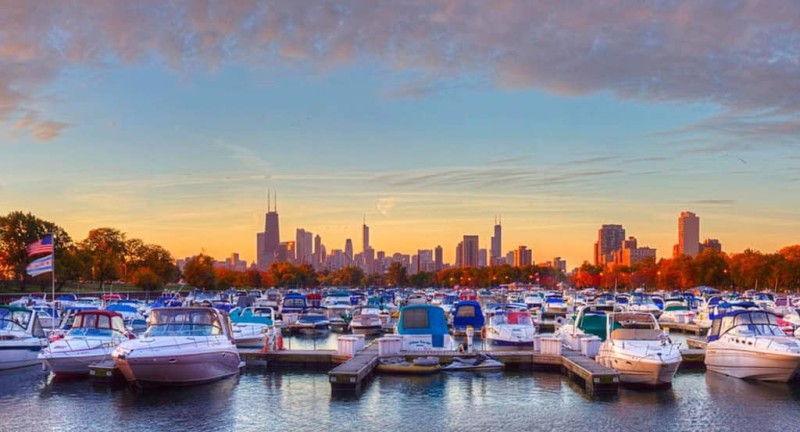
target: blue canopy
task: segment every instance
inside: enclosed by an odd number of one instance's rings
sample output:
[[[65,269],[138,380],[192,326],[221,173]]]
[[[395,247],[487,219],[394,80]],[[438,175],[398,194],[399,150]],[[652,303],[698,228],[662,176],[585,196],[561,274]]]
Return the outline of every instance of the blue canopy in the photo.
[[[106,307],[106,309],[111,311],[120,312],[136,313],[138,312],[136,308],[130,305],[126,304],[112,304]]]
[[[456,303],[453,313],[453,326],[455,330],[465,330],[468,325],[479,331],[485,325],[485,320],[480,303],[476,301],[467,300]]]
[[[444,336],[449,334],[447,323],[444,311],[439,307],[427,304],[415,304],[403,307],[400,312],[400,318],[397,327],[397,333],[401,335],[432,335],[432,345],[435,347],[444,347]]]

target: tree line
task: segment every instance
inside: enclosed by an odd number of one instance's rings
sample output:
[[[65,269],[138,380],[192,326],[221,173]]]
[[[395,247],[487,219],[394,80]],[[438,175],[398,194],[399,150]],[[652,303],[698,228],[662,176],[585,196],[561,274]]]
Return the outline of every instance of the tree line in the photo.
[[[76,243],[62,227],[50,221],[43,220],[30,213],[14,211],[5,216],[0,216],[0,280],[12,281],[24,289],[28,284],[49,280],[52,276],[48,273],[31,278],[25,271],[29,261],[27,246],[48,234],[53,234],[56,287],[59,291],[68,283],[81,281],[101,284],[100,288],[113,281],[123,281],[147,290],[161,289],[166,283],[178,281],[179,273],[172,254],[161,246],[147,243],[139,239],[129,237],[118,229],[103,227],[90,230],[86,238]]]

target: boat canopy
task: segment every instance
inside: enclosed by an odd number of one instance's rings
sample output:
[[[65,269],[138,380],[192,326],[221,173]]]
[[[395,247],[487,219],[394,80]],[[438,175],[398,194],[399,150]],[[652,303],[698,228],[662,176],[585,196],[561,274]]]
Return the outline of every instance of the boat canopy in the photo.
[[[457,302],[453,314],[453,327],[459,330],[466,329],[466,327],[470,326],[479,331],[485,324],[485,319],[479,302],[472,300],[466,300]]]
[[[218,312],[211,308],[197,307],[192,307],[188,308],[160,308],[152,310],[149,317],[149,326],[145,336],[206,336],[223,334],[222,324]]]
[[[773,313],[761,310],[733,310],[718,315],[714,317],[708,337],[709,342],[719,339],[720,336],[730,332],[735,335],[744,337],[751,336],[783,336],[785,335],[778,325],[777,316]]]
[[[399,321],[397,327],[398,334],[405,335],[432,335],[432,345],[435,347],[444,347],[444,336],[449,334],[447,323],[444,311],[439,307],[426,304],[407,305],[401,309]]]
[[[127,333],[121,313],[109,310],[93,310],[91,311],[85,311],[77,313],[73,319],[71,328],[68,334],[74,336],[110,336],[114,331],[123,334]]]
[[[235,309],[231,311],[230,318],[233,323],[247,323],[262,324],[272,326],[274,322],[274,309],[267,307],[249,307],[242,309]]]

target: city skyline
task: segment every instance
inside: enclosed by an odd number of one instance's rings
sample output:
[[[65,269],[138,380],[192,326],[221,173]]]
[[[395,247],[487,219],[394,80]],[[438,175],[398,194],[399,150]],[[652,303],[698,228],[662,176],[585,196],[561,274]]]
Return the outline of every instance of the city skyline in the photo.
[[[280,239],[296,241],[298,228],[320,236],[329,250],[344,250],[348,237],[355,252],[362,250],[364,217],[369,223],[372,249],[410,254],[442,245],[444,261],[453,263],[456,246],[466,233],[477,235],[490,260],[497,256],[491,245],[494,215],[502,215],[502,256],[524,244],[537,262],[561,256],[572,267],[593,259],[592,245],[602,224],[622,224],[638,241],[668,258],[677,242],[676,215],[688,210],[702,217],[701,238],[719,239],[727,251],[774,251],[800,238],[800,117],[797,3],[787,0],[765,4],[717,2],[641,3],[601,1],[584,4],[508,2],[488,7],[481,2],[291,2],[265,3],[244,1],[233,4],[120,2],[42,7],[27,1],[3,5],[8,20],[0,32],[0,211],[23,210],[60,224],[77,239],[96,227],[110,226],[169,249],[177,258],[204,252],[219,259],[238,251],[247,262],[256,260],[255,233],[264,231],[264,189],[280,190]]]

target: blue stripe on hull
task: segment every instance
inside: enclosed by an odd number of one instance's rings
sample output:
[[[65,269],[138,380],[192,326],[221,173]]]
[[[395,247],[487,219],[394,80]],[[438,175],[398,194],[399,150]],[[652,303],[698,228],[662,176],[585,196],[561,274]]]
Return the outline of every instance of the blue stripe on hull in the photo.
[[[514,342],[498,340],[491,339],[493,340],[489,340],[490,344],[494,346],[506,346],[527,347],[533,347],[533,342]]]

